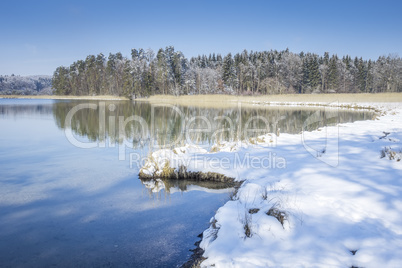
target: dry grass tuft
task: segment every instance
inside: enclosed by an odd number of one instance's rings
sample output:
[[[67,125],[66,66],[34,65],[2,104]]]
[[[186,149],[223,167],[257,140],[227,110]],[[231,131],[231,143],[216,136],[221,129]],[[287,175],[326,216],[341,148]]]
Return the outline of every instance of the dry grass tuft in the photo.
[[[166,159],[164,167],[161,170],[161,172],[160,177],[163,178],[168,178],[172,177],[172,176],[174,173],[175,169],[170,167],[170,162],[171,161],[167,160]]]
[[[385,148],[381,150],[380,155],[381,153],[380,158],[383,158],[388,157],[389,160],[395,160],[398,162],[400,162],[402,158],[402,149],[397,149],[395,150],[390,147],[385,147]]]
[[[282,211],[275,207],[272,207],[266,214],[270,216],[272,216],[276,218],[281,224],[283,226],[285,221],[288,219],[288,216],[286,212]]]
[[[251,238],[253,234],[252,231],[252,218],[251,214],[247,213],[247,211],[246,210],[244,219],[243,224],[243,226],[245,234],[245,238]]]
[[[249,213],[251,214],[255,214],[259,212],[260,209],[258,208],[252,208],[254,209],[249,209]]]

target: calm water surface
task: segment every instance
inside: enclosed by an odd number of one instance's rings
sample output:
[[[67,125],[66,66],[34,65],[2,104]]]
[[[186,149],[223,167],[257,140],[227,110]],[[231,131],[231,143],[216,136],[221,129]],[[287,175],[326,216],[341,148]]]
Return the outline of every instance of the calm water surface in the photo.
[[[225,189],[220,185],[185,183],[154,193],[138,180],[139,163],[130,163],[130,154],[146,156],[148,152],[165,146],[172,147],[191,142],[207,147],[216,141],[244,139],[243,127],[247,124],[261,132],[275,132],[279,127],[281,132],[299,133],[306,118],[318,111],[275,109],[202,109],[193,107],[151,106],[145,103],[118,102],[35,100],[0,100],[0,267],[126,267],[174,267],[186,262],[198,234],[208,227],[208,222],[218,208],[226,202],[232,189]],[[371,113],[340,112],[337,117],[328,116],[327,123],[332,123],[371,119]],[[80,104],[81,109],[71,116],[71,124],[65,120],[70,110]],[[268,125],[261,120],[248,121],[253,115],[268,119]],[[186,136],[188,128],[205,130],[209,123],[210,131],[194,131]],[[316,123],[308,127],[318,127],[322,123]],[[81,148],[86,145],[94,148]],[[318,112],[324,117],[323,111]]]

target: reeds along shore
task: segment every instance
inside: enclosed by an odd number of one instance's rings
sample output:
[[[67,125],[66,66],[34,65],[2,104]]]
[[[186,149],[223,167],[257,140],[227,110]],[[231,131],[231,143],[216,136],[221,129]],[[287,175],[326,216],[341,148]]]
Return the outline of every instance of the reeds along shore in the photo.
[[[210,105],[220,107],[233,103],[267,102],[278,103],[294,102],[301,103],[329,103],[333,102],[346,103],[402,102],[402,93],[361,93],[357,94],[293,94],[271,95],[247,96],[223,95],[184,95],[180,96],[164,95],[156,95],[146,98],[136,99],[139,101],[146,101],[152,103],[166,103],[183,105],[198,106],[208,103]],[[65,99],[88,100],[128,100],[126,97],[107,95],[93,96],[81,96],[59,95],[0,95],[0,98],[36,99]]]
[[[177,102],[188,103],[195,102],[193,103],[206,102],[224,102],[233,101],[248,102],[253,101],[276,102],[333,102],[335,101],[348,103],[351,102],[402,102],[402,93],[359,93],[357,94],[293,94],[271,95],[246,96],[224,95],[183,95],[178,97],[170,95],[155,95],[145,99],[138,99],[141,100],[146,100],[152,102]]]

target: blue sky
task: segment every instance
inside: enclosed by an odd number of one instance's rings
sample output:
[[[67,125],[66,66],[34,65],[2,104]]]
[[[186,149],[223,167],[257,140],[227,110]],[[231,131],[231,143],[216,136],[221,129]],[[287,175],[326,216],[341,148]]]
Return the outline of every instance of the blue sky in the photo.
[[[155,51],[170,45],[183,52],[186,57],[215,52],[223,54],[240,52],[244,49],[258,51],[275,49],[280,50],[288,48],[293,52],[310,52],[322,54],[327,50],[331,54],[348,55],[372,59],[394,52],[402,57],[402,1],[362,1],[358,0],[340,1],[268,1],[211,1],[207,0],[199,1],[192,0],[182,1],[169,0],[163,1],[79,1],[1,0],[0,8],[0,75],[16,74],[23,75],[46,74],[51,75],[57,66],[63,65],[68,66],[75,60],[85,59],[87,55],[101,53],[106,54],[119,52],[128,57],[132,48],[150,48]]]

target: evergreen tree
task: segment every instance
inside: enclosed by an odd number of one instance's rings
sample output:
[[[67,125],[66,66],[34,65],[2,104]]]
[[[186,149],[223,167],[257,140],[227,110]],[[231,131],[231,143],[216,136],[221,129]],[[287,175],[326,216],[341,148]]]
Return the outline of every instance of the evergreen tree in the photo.
[[[58,95],[70,95],[71,93],[71,89],[69,86],[69,81],[68,83],[69,77],[69,71],[66,67],[60,66],[61,67],[57,67],[54,73],[52,81],[52,86],[56,89],[55,93]]]
[[[366,84],[365,91],[366,93],[373,92],[374,79],[373,78],[373,65],[371,60],[369,60],[367,65],[367,69]]]
[[[231,53],[229,53],[229,54],[225,56],[223,60],[222,72],[222,79],[225,84],[226,85],[234,90],[236,85],[236,73],[233,59]]]
[[[158,53],[157,54],[157,67],[156,82],[158,91],[163,94],[166,94],[166,82],[168,73],[167,66],[166,57],[165,53],[163,49],[159,49]]]
[[[339,82],[338,65],[338,59],[337,55],[333,55],[329,61],[328,72],[328,87],[329,89],[338,91]]]

